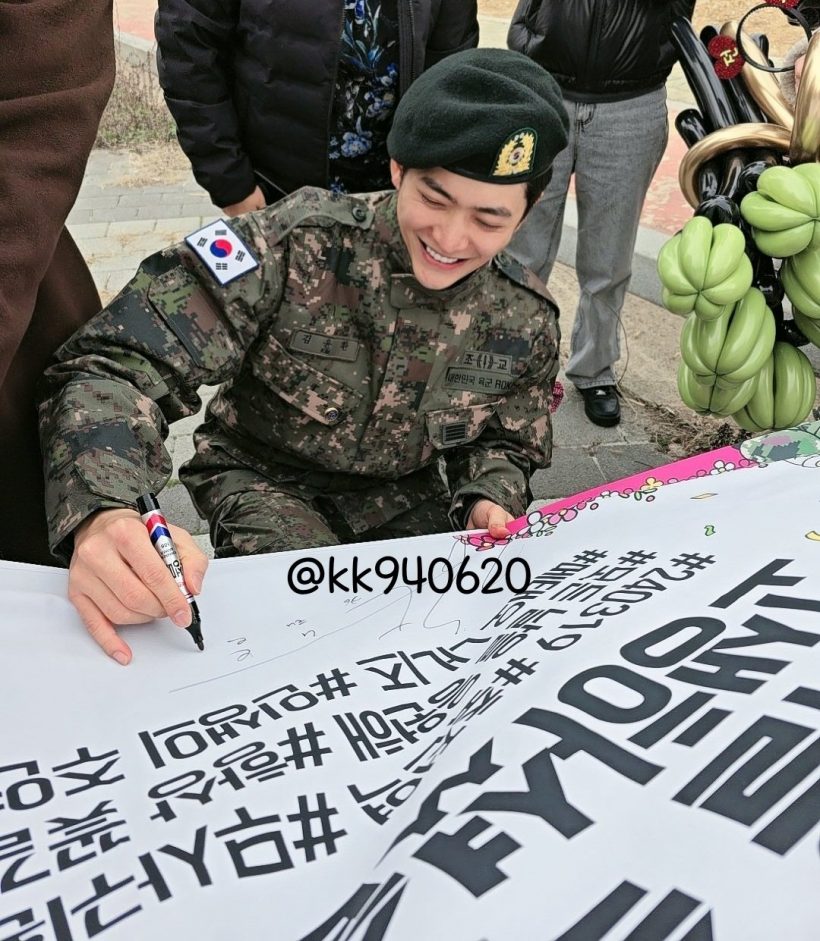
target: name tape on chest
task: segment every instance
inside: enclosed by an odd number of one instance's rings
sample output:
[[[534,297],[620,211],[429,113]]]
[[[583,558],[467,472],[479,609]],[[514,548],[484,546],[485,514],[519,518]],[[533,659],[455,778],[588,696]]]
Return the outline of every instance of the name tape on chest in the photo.
[[[488,374],[496,374],[508,376],[513,376],[512,361],[511,355],[477,350],[465,350],[457,362],[461,366],[468,368],[475,369]]]
[[[320,357],[350,362],[357,360],[360,345],[359,341],[348,337],[327,335],[298,330],[294,332],[288,345],[288,349]]]
[[[260,265],[250,249],[225,220],[218,220],[187,236],[185,241],[191,248],[220,284],[224,286],[244,274],[257,268]]]
[[[474,391],[500,394],[508,392],[513,383],[512,357],[510,355],[478,350],[465,350],[455,364],[448,367],[445,374],[444,387],[451,390]]]
[[[500,394],[508,392],[512,386],[513,382],[511,378],[492,372],[483,371],[479,369],[459,366],[449,366],[445,372],[444,388],[452,390],[471,391]]]

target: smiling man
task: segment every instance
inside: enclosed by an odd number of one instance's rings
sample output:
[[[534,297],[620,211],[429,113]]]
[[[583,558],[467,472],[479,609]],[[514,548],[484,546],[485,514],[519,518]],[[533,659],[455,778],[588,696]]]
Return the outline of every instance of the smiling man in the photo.
[[[388,141],[395,192],[357,197],[304,188],[268,209],[213,224],[146,260],[121,295],[59,350],[58,362],[47,371],[41,417],[52,547],[58,558],[71,561],[70,595],[94,638],[117,662],[128,663],[131,653],[113,627],[168,615],[183,627],[191,620],[188,605],[155,553],[134,508],[138,495],[162,489],[172,469],[164,444],[168,423],[197,412],[201,384],[221,384],[195,437],[196,455],[179,472],[201,514],[208,519],[217,558],[478,527],[503,538],[507,522],[526,511],[532,470],[547,466],[551,455],[550,405],[558,355],[557,309],[541,282],[502,252],[545,184],[554,155],[565,146],[567,120],[557,85],[541,67],[517,52],[483,49],[455,54],[424,73],[400,101]],[[190,589],[199,592],[207,562],[185,531],[174,531]]]

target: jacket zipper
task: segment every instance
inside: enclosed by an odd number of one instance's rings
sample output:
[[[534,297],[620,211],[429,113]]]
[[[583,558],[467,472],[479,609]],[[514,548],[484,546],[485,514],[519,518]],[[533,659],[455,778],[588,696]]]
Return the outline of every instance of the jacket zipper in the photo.
[[[589,54],[587,60],[587,67],[588,73],[590,68],[590,59],[594,60],[597,55],[602,29],[603,12],[602,8],[605,4],[596,2],[594,6],[593,21],[590,32],[590,39]]]
[[[413,81],[414,41],[415,28],[413,0],[398,0],[399,40],[400,51],[399,98],[403,96]]]
[[[325,169],[325,176],[324,188],[329,185],[330,166],[329,153],[329,141],[331,133],[331,121],[336,95],[336,88],[338,77],[338,72],[341,55],[342,37],[345,20],[345,11],[344,0],[339,0],[340,8],[340,15],[336,33],[337,41],[332,83],[331,82],[329,101],[326,122]]]

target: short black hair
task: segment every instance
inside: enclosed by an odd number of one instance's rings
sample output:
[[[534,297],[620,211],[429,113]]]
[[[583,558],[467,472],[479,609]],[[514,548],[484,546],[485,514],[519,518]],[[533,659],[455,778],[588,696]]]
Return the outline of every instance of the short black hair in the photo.
[[[552,167],[543,173],[525,182],[526,190],[525,196],[526,204],[525,217],[538,200],[546,188],[550,181],[552,176]]]

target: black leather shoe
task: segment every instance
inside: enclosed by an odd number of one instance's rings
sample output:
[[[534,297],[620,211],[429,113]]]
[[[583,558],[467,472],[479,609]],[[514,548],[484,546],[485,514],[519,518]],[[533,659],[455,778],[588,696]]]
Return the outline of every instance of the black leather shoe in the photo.
[[[596,425],[607,427],[617,425],[620,420],[620,405],[615,385],[606,385],[579,389],[584,401],[584,410],[588,419]]]

